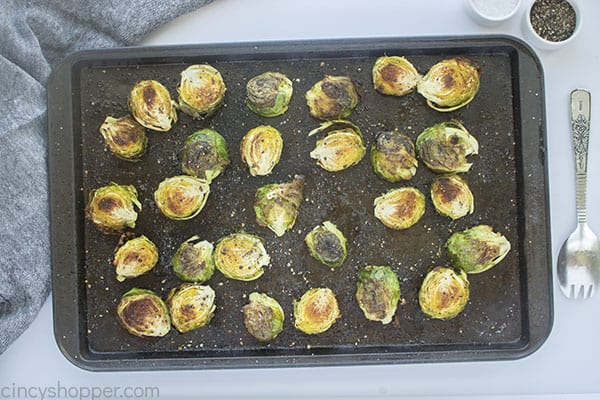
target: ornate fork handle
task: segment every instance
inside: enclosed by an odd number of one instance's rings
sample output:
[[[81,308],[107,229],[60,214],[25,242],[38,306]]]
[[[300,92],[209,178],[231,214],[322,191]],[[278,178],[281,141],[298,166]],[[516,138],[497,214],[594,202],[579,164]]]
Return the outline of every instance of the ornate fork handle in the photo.
[[[586,200],[587,163],[590,125],[590,113],[591,101],[589,91],[578,89],[571,92],[571,129],[572,143],[575,161],[576,183],[576,204],[578,223],[584,223],[587,221]]]

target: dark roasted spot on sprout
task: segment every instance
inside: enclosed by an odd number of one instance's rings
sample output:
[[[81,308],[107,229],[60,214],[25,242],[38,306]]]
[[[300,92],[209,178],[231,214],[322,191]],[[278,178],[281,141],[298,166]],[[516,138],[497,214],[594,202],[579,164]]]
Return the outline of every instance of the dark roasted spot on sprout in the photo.
[[[389,304],[386,294],[385,288],[382,287],[382,282],[377,279],[369,279],[364,281],[360,295],[360,303],[368,310],[369,314],[373,315],[378,319],[384,319],[387,314],[387,307]]]
[[[140,137],[140,131],[131,121],[127,120],[128,121],[120,121],[118,124],[117,134],[112,137],[113,142],[118,145],[122,146],[126,146],[134,143],[138,141]]]
[[[327,319],[333,313],[333,309],[334,305],[331,301],[320,301],[320,298],[316,298],[311,301],[306,305],[305,312],[309,320],[314,321],[323,321]]]
[[[325,80],[321,86],[322,91],[331,99],[335,99],[338,104],[344,107],[351,107],[353,99],[350,93],[352,83],[343,81],[335,81]]]
[[[381,76],[385,82],[394,83],[400,78],[404,75],[402,69],[395,65],[388,62],[384,67],[380,69]]]
[[[446,71],[448,72],[444,74],[442,78],[442,83],[444,88],[452,88],[455,82],[453,74],[452,75],[451,71]]]
[[[400,201],[394,204],[394,215],[403,220],[411,218],[414,214],[414,211],[416,207],[417,195],[412,191],[408,191],[403,193],[400,199]]]
[[[259,302],[253,301],[242,308],[244,316],[244,323],[250,334],[259,340],[265,341],[271,339],[273,335],[272,329],[273,311],[272,309]]]
[[[141,263],[144,259],[143,254],[136,251],[131,251],[129,252],[128,252],[124,260],[124,263],[127,264]]]
[[[136,329],[139,329],[147,325],[149,321],[156,317],[160,312],[152,298],[148,297],[143,297],[129,303],[122,311],[123,318],[126,324]]]
[[[437,180],[434,190],[441,198],[442,202],[446,203],[450,203],[454,201],[460,195],[461,191],[459,187],[449,178],[443,177]]]
[[[150,85],[145,85],[143,88],[142,93],[145,105],[146,104],[150,108],[152,108],[156,98],[157,94],[155,88]]]
[[[499,246],[493,244],[488,241],[480,240],[474,240],[471,248],[472,252],[475,256],[475,264],[485,264],[496,258],[500,255],[500,250]]]
[[[197,315],[196,309],[195,308],[193,304],[185,303],[187,304],[182,305],[179,310],[181,314],[184,318],[186,320],[190,320],[194,319]]]
[[[342,260],[344,256],[343,246],[339,239],[334,233],[322,229],[315,233],[315,251],[326,261],[330,263],[336,263]]]
[[[121,200],[114,197],[106,196],[107,197],[102,197],[98,202],[98,208],[99,210],[104,212],[109,213],[122,206]]]

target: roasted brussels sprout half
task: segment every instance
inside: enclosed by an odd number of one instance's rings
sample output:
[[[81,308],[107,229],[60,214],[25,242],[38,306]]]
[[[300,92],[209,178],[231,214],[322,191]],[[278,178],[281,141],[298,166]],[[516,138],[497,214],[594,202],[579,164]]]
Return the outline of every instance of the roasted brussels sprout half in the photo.
[[[170,130],[173,124],[177,122],[177,112],[168,90],[160,82],[153,80],[145,80],[137,82],[131,90],[128,101],[130,111],[135,120],[143,126],[152,130],[164,132]]]
[[[211,278],[214,272],[213,250],[214,246],[206,240],[200,241],[198,236],[192,236],[181,244],[173,256],[171,262],[175,275],[180,279],[186,282],[201,283],[205,282]]]
[[[479,146],[477,141],[466,129],[459,121],[447,121],[435,125],[424,130],[418,137],[416,141],[417,152],[421,160],[433,171],[439,173],[452,173],[465,172],[470,169],[472,164],[467,161],[467,156],[474,154],[478,154]]]
[[[209,182],[192,176],[182,175],[173,177],[167,178],[160,183],[158,188],[154,193],[154,198],[157,206],[166,217],[175,220],[186,220],[195,217],[202,209],[206,203],[210,191]]]
[[[240,148],[242,161],[247,165],[252,176],[262,176],[270,174],[275,166],[279,162],[283,147],[283,140],[279,131],[271,126],[259,126],[252,129],[246,134],[242,140]]]
[[[213,255],[216,268],[227,278],[244,281],[251,281],[259,278],[264,272],[263,267],[270,263],[270,258],[264,246],[261,238],[252,234],[242,233],[235,233],[222,238],[217,243]]]
[[[223,172],[226,166],[230,163],[228,145],[226,141],[217,131],[207,128],[198,131],[188,136],[185,141],[182,152],[182,161],[181,165],[183,173],[203,179],[209,182],[209,183]]]
[[[293,93],[293,84],[287,76],[281,73],[275,72],[266,72],[249,80],[246,87],[246,103],[249,109],[260,116],[267,117],[274,117],[283,114],[287,109]]]
[[[141,236],[129,239],[117,248],[114,255],[113,264],[116,270],[116,279],[121,282],[128,279],[137,277],[149,271],[158,263],[159,253],[155,244],[145,236]]]
[[[136,209],[141,212],[142,206],[137,197],[137,192],[134,186],[128,185],[120,185],[112,182],[108,185],[91,191],[86,209],[87,216],[96,226],[101,231],[105,233],[112,234],[121,232],[126,228],[134,228],[137,217]]]
[[[373,321],[379,321],[383,324],[387,324],[391,322],[397,308],[401,293],[399,281],[397,276],[389,266],[366,266],[359,271],[356,295],[357,301],[366,318]]]
[[[417,70],[406,58],[397,56],[382,56],[377,59],[372,70],[372,77],[375,90],[385,95],[402,96],[411,92],[416,88],[417,84],[421,77]]]
[[[171,322],[176,329],[181,333],[185,333],[199,328],[208,324],[214,315],[215,308],[215,291],[209,286],[204,286],[194,283],[185,283],[172,289],[167,298],[167,303],[170,314]]]
[[[324,79],[316,83],[306,94],[306,100],[312,116],[318,119],[325,120],[330,120],[341,119],[349,117],[358,104],[359,98],[358,92],[352,79],[346,76],[326,76]]]
[[[427,99],[427,104],[432,108],[441,112],[448,112],[456,110],[470,103],[478,92],[480,84],[480,69],[477,63],[472,60],[462,57],[455,57],[455,58],[444,60],[432,66],[424,77],[418,82],[417,91]]]
[[[226,91],[226,87],[222,77],[218,70],[209,65],[192,65],[181,72],[181,80],[177,87],[178,97],[178,106],[180,110],[196,119],[200,119],[211,115],[222,105]]]
[[[123,294],[123,295],[117,307],[117,315],[120,322],[125,329],[130,333],[136,336],[143,337],[161,337],[166,335],[170,330],[171,324],[168,310],[166,305],[163,301],[157,294],[150,290],[134,288]]]
[[[317,164],[324,169],[331,172],[335,172],[343,170],[357,164],[364,157],[366,150],[362,138],[362,134],[359,128],[354,124],[348,121],[340,120],[335,120],[322,123],[319,128],[315,129],[309,133],[309,137],[316,134],[326,133],[325,137],[317,141],[315,149],[310,153],[310,157],[317,160]]]
[[[274,299],[262,293],[253,292],[249,296],[249,303],[245,305],[242,309],[244,317],[244,324],[249,333],[254,337],[260,341],[269,341],[273,339],[283,330],[284,314],[283,310],[279,303]]]
[[[507,239],[501,233],[495,233],[492,227],[485,225],[478,225],[464,231],[453,233],[446,243],[447,252],[454,266],[461,269],[470,274],[481,273],[493,267],[503,260],[510,250],[511,246]]]
[[[423,215],[425,211],[425,197],[418,189],[411,187],[402,187],[404,188],[393,189],[374,200],[374,215],[387,227],[398,230],[406,229],[416,224]]]
[[[469,282],[466,274],[463,270],[457,271],[452,268],[439,266],[432,269],[426,276],[421,286],[419,293],[419,302],[421,310],[427,315],[436,319],[446,320],[456,317],[465,307],[469,298]]]
[[[296,175],[294,179],[290,182],[275,184],[270,184],[262,187],[257,190],[255,195],[254,208],[258,225],[267,227],[279,237],[294,226],[303,197],[304,176]]]
[[[301,297],[299,301],[295,300],[293,305],[294,309],[295,327],[302,332],[309,334],[315,334],[322,333],[328,330],[341,315],[338,306],[337,300],[332,290],[328,288],[314,288],[309,290]]]
[[[100,128],[100,132],[108,148],[116,157],[129,161],[139,161],[140,157],[145,153],[147,145],[147,137],[145,129],[131,116],[127,115],[118,119],[110,116],[107,117]]]
[[[472,193],[466,181],[458,175],[450,175],[446,176],[438,176],[431,185],[431,198],[437,212],[453,219],[457,219],[474,212],[474,202]]]
[[[343,234],[334,224],[326,220],[323,224],[316,227],[305,236],[305,241],[308,247],[310,254],[318,261],[332,268],[340,267],[345,260],[347,255],[347,240]]]
[[[416,173],[418,164],[415,153],[413,141],[407,136],[399,132],[393,132],[386,131],[378,133],[372,146],[370,155],[372,167],[375,173],[382,178],[390,182],[397,182],[401,180],[410,180]]]

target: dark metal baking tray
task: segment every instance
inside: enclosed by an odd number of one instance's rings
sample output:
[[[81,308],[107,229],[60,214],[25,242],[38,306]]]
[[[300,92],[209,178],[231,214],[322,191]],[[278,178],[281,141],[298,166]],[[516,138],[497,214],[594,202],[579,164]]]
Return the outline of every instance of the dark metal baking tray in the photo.
[[[76,53],[55,70],[49,84],[49,153],[54,320],[57,343],[67,358],[80,367],[93,370],[267,367],[514,359],[533,353],[548,336],[553,319],[542,68],[535,54],[523,42],[507,37],[399,38],[112,49]],[[306,134],[320,123],[309,116],[303,94],[326,74],[351,76],[361,87],[361,103],[350,118],[363,129],[368,146],[378,129],[399,129],[414,139],[424,128],[451,118],[459,118],[480,142],[480,154],[466,175],[475,196],[475,213],[454,222],[437,214],[428,198],[426,214],[416,226],[404,231],[389,230],[373,217],[372,199],[396,185],[385,182],[373,174],[367,157],[353,168],[334,174],[323,171],[307,156],[316,141]],[[217,272],[209,282],[217,294],[217,314],[207,327],[182,335],[174,330],[161,339],[141,339],[128,334],[118,323],[114,309],[122,293],[132,287],[151,288],[165,297],[169,290],[180,283],[170,270],[169,261],[178,244],[194,234],[211,241],[240,229],[262,236],[273,261],[261,278],[251,282],[230,281]],[[180,112],[180,120],[169,133],[149,132],[149,149],[140,163],[127,163],[106,152],[98,128],[107,115],[126,115],[128,90],[139,79],[158,79],[174,94],[181,70],[193,63],[209,63],[221,71],[228,88],[224,107],[211,119],[195,121]],[[507,258],[494,269],[471,277],[471,298],[463,314],[445,322],[426,318],[418,307],[417,292],[423,277],[431,266],[449,264],[442,245],[450,234],[479,223],[487,223],[505,234],[513,246]],[[417,92],[401,98],[380,95],[372,89],[371,68],[375,59],[382,54],[407,56],[422,74],[437,61],[460,54],[476,60],[482,67],[480,92],[469,106],[449,114],[432,111]],[[121,283],[116,281],[110,260],[119,237],[100,234],[83,216],[89,191],[112,181],[137,187],[143,206],[134,232],[147,235],[160,247],[160,264],[149,274]],[[160,180],[180,173],[180,150],[185,137],[201,127],[215,127],[229,142],[232,163],[213,183],[208,203],[200,215],[189,221],[168,221],[155,207],[152,195]],[[298,172],[306,176],[305,197],[295,228],[280,238],[256,224],[251,206],[255,189],[268,183],[285,181]],[[391,325],[367,321],[354,301],[357,269],[367,264],[389,264],[400,277],[403,300]],[[268,70],[282,71],[294,81],[294,95],[287,114],[266,120],[250,112],[243,103],[247,79]],[[239,142],[247,129],[269,123],[282,131],[285,144],[281,162],[269,177],[251,177],[240,163]],[[343,317],[328,331],[319,335],[306,335],[293,328],[292,301],[310,287],[331,287],[337,295]],[[287,316],[283,333],[268,344],[256,342],[245,330],[240,310],[252,291],[266,292],[280,301]],[[349,256],[345,264],[334,272],[309,257],[302,239],[308,230],[325,220],[332,220],[349,238]],[[421,164],[415,177],[407,184],[427,193],[434,174]]]

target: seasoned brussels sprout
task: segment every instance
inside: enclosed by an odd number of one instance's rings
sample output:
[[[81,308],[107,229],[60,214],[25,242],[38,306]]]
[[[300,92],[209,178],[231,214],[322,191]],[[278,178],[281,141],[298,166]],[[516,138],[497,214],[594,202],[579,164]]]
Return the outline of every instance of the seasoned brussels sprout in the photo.
[[[130,111],[135,120],[145,127],[157,131],[166,131],[170,130],[173,124],[177,122],[177,114],[175,105],[171,98],[167,89],[160,83],[154,80],[145,80],[137,82],[131,90],[128,101]]]
[[[397,276],[389,266],[367,266],[359,270],[356,297],[359,306],[368,320],[379,321],[383,324],[387,324],[391,322],[397,308],[401,293],[399,281]]]
[[[159,255],[158,250],[155,244],[145,236],[141,236],[130,239],[126,241],[116,249],[114,256],[113,263],[116,270],[116,279],[121,282],[127,279],[137,277],[149,271],[155,266],[158,261]]]
[[[234,233],[219,240],[216,245],[213,257],[216,268],[227,278],[245,281],[251,281],[259,278],[264,272],[263,267],[270,263],[270,258],[264,246],[261,238],[255,235],[244,233]]]
[[[469,298],[469,282],[466,274],[463,270],[457,271],[452,268],[439,266],[432,269],[426,276],[421,286],[419,293],[419,302],[421,310],[427,315],[436,319],[446,320],[456,317],[465,307]]]
[[[215,291],[209,286],[204,286],[194,283],[185,283],[172,289],[167,298],[167,303],[169,310],[172,324],[181,333],[185,333],[199,328],[208,324],[214,315],[215,308]]]
[[[230,162],[227,142],[217,131],[207,128],[198,131],[188,136],[185,141],[182,152],[182,170],[185,174],[204,179],[209,183],[223,172],[225,168]]]
[[[462,269],[469,274],[481,273],[493,267],[503,260],[510,250],[511,246],[507,239],[501,233],[495,233],[492,227],[485,225],[478,225],[461,232],[457,232],[452,235],[446,243],[447,252],[454,266]]]
[[[385,131],[379,133],[376,137],[371,149],[371,162],[374,172],[382,178],[390,182],[397,182],[401,180],[410,180],[416,173],[418,164],[415,153],[413,142],[409,137],[399,132],[391,132]]]
[[[477,141],[466,129],[460,122],[453,120],[437,124],[424,130],[418,137],[416,143],[417,152],[420,158],[432,171],[440,173],[452,173],[465,172],[469,170],[472,164],[467,161],[467,156],[474,154],[478,154],[479,146]]]
[[[357,164],[364,157],[366,150],[362,138],[362,134],[359,128],[354,124],[348,121],[340,120],[335,120],[322,123],[319,128],[315,129],[309,133],[309,136],[320,133],[326,133],[325,137],[317,141],[315,149],[310,154],[311,158],[316,159],[319,166],[328,171],[335,172],[343,170]]]
[[[287,109],[293,93],[293,85],[286,75],[276,72],[266,72],[249,80],[246,87],[246,103],[249,109],[260,116],[267,117],[274,117],[283,114]]]
[[[246,134],[242,140],[240,148],[242,161],[247,165],[252,176],[262,176],[270,174],[275,166],[279,162],[283,147],[283,140],[279,131],[273,127],[263,125],[252,129]]]
[[[181,80],[177,87],[178,96],[179,109],[197,120],[211,115],[223,104],[226,88],[222,77],[218,70],[209,65],[192,65],[181,72]]]
[[[279,237],[294,226],[303,197],[304,176],[296,175],[292,181],[283,183],[266,185],[258,189],[255,194],[254,209],[256,215],[256,219],[259,225],[267,227]]]
[[[474,212],[474,202],[472,193],[466,181],[458,175],[450,175],[446,176],[438,176],[431,185],[431,198],[437,212],[453,219],[457,219]]]
[[[248,331],[252,336],[261,341],[268,341],[273,339],[283,330],[284,314],[283,310],[279,303],[274,299],[262,293],[253,292],[249,296],[249,303],[245,305],[242,309],[244,317],[244,323]]]
[[[449,112],[460,108],[471,102],[479,90],[480,82],[480,69],[475,61],[462,57],[455,57],[455,58],[444,60],[432,66],[424,77],[418,82],[417,91],[427,99],[427,104],[432,108],[441,112]]]
[[[198,236],[194,235],[182,243],[171,259],[171,263],[175,274],[178,278],[186,282],[201,283],[205,282],[211,278],[214,272],[213,249],[214,245],[206,240],[200,241]]]
[[[382,56],[377,59],[373,67],[372,72],[373,82],[375,90],[385,95],[402,96],[411,92],[416,88],[417,84],[421,77],[417,70],[406,58],[397,56]]]
[[[318,119],[325,120],[343,119],[349,117],[358,104],[359,96],[354,83],[351,78],[344,76],[326,76],[324,79],[316,83],[306,94],[306,100],[312,116]]]
[[[308,334],[315,334],[322,333],[328,330],[341,315],[338,306],[337,300],[332,290],[328,288],[314,288],[309,290],[301,297],[299,301],[294,300],[294,307],[295,327],[301,331]]]
[[[398,230],[406,229],[416,224],[425,212],[425,197],[418,189],[411,187],[402,187],[404,188],[393,189],[374,200],[374,215],[387,227]]]
[[[210,191],[209,182],[192,176],[182,175],[173,177],[167,178],[160,183],[158,188],[154,193],[154,198],[157,206],[166,217],[175,220],[186,220],[195,217],[202,209],[206,203]]]
[[[332,268],[340,267],[345,260],[347,255],[346,239],[342,232],[330,221],[325,221],[323,224],[316,227],[305,236],[305,241],[311,255],[320,262]]]
[[[145,153],[147,144],[147,138],[145,130],[134,118],[128,115],[117,119],[108,115],[100,128],[100,132],[108,148],[116,157],[129,161],[139,161],[140,157]]]
[[[171,324],[168,310],[166,305],[158,295],[150,290],[134,288],[124,293],[117,307],[117,315],[120,322],[127,331],[136,336],[143,337],[161,337],[166,335],[170,330]]]
[[[101,231],[109,234],[122,232],[126,227],[134,228],[137,217],[136,207],[141,212],[142,206],[137,197],[137,192],[134,186],[128,185],[120,185],[113,182],[108,185],[91,191],[89,197],[89,201],[86,207],[86,212],[87,216],[96,226]]]

